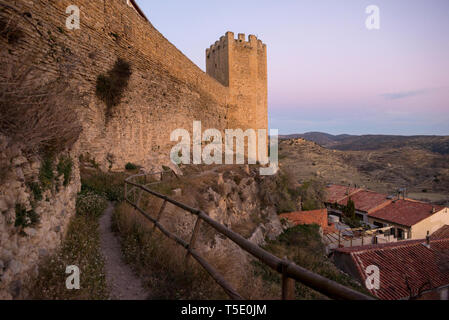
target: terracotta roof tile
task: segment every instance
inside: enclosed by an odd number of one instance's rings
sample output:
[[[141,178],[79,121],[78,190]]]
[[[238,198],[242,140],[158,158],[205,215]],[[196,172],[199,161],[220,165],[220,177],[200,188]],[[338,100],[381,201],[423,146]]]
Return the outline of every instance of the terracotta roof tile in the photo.
[[[436,212],[441,211],[445,207],[436,206],[426,203],[414,201],[406,200],[397,200],[378,210],[369,213],[370,217],[379,219],[410,227],[434,214]],[[434,208],[436,211],[432,212]]]
[[[356,209],[359,211],[366,212],[368,213],[372,211],[380,208],[387,205],[393,201],[387,199],[387,195],[378,193],[371,191],[366,190],[362,190],[350,196],[350,197],[355,204]],[[349,197],[346,197],[337,203],[341,205],[346,205],[348,201]]]
[[[368,266],[373,265],[379,267],[380,271],[380,290],[371,289],[371,293],[381,299],[390,300],[396,300],[410,297],[410,292],[407,286],[407,279],[414,295],[418,293],[419,289],[424,285],[430,283],[433,289],[444,286],[449,285],[449,239],[442,240],[431,240],[429,248],[425,246],[425,240],[415,240],[383,245],[371,246],[337,249],[336,252],[343,254],[348,254],[357,268],[360,277],[365,283],[367,276],[365,272]]]
[[[433,233],[431,236],[432,239],[449,239],[449,225],[445,225]]]
[[[336,203],[350,195],[354,194],[362,190],[363,189],[350,188],[352,187],[337,185],[331,185],[326,188],[326,202],[329,203]]]

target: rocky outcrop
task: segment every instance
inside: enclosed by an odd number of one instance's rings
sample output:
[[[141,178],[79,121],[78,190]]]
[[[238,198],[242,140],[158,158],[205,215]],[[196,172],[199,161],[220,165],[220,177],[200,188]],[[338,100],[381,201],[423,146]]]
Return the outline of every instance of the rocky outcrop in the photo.
[[[256,244],[263,244],[266,238],[274,239],[284,230],[277,214],[275,206],[271,203],[266,203],[261,196],[263,194],[261,189],[263,185],[260,180],[265,178],[259,176],[256,170],[248,170],[236,170],[218,174],[217,184],[208,188],[203,194],[203,208],[211,217],[245,237]]]

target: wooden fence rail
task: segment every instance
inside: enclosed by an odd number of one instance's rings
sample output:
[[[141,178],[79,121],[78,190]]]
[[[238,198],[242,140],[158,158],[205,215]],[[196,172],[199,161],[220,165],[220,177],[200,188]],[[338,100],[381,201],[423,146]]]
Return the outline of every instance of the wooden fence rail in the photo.
[[[145,185],[135,182],[136,179],[144,177],[146,183],[148,174],[142,174],[129,177],[125,181],[125,200],[148,220],[166,236],[187,250],[186,263],[188,263],[190,257],[193,257],[223,289],[231,299],[242,300],[243,298],[224,278],[218,271],[203,258],[200,255],[195,249],[195,244],[200,227],[201,222],[205,222],[211,227],[232,241],[245,251],[249,253],[271,268],[279,273],[282,277],[282,298],[286,300],[294,299],[295,295],[295,289],[294,282],[298,281],[312,289],[332,299],[343,300],[375,300],[371,297],[335,282],[301,267],[286,259],[281,259],[277,257],[258,246],[211,218],[203,211],[190,207],[167,196],[151,190],[150,186],[159,183],[156,182]],[[189,243],[169,231],[160,223],[160,219],[165,209],[167,202],[198,217]],[[142,191],[164,201],[163,202],[156,219],[152,217],[144,210],[140,206]],[[128,195],[136,192],[140,191],[136,202],[132,201]],[[169,171],[152,174],[158,176],[162,179],[164,173],[171,173]],[[128,191],[128,186],[132,187]]]

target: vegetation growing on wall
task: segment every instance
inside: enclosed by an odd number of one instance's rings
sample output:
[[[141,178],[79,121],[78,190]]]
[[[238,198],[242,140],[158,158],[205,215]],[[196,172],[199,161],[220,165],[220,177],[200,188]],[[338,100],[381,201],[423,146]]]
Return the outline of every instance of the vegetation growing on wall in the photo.
[[[64,178],[63,185],[66,186],[70,183],[73,167],[73,162],[71,158],[67,156],[61,156],[57,165],[57,171],[59,176],[63,176]]]
[[[112,111],[113,107],[117,106],[121,101],[125,90],[128,86],[129,79],[132,73],[130,64],[126,61],[120,58],[118,58],[113,67],[106,75],[102,74],[97,77],[96,92],[97,97],[99,98],[106,104],[107,108],[106,116],[110,118]]]
[[[33,197],[35,201],[40,201],[43,199],[42,190],[42,189],[39,183],[37,182],[30,182],[32,183],[28,183],[28,187],[29,187],[33,194]]]
[[[48,155],[43,158],[41,166],[39,173],[39,180],[43,189],[46,190],[51,189],[53,185],[55,176],[54,175],[54,160],[53,156],[49,155]]]
[[[35,209],[29,210],[27,210],[25,206],[23,204],[17,203],[15,209],[16,216],[15,221],[15,227],[20,227],[24,228],[36,225],[40,221],[39,217],[34,210]]]

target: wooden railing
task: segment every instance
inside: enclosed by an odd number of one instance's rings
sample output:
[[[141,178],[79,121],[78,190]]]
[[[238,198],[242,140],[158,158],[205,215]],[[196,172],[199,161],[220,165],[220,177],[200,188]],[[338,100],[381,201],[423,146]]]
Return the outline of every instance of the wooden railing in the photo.
[[[153,174],[142,174],[131,176],[125,180],[125,200],[149,221],[154,224],[154,229],[157,229],[181,246],[187,251],[186,262],[193,257],[223,289],[231,299],[240,300],[244,299],[224,278],[216,269],[203,258],[195,248],[201,223],[205,223],[232,241],[245,251],[261,261],[263,263],[282,275],[282,300],[291,300],[295,299],[295,281],[298,281],[312,289],[332,299],[343,300],[375,300],[371,297],[335,282],[301,267],[286,259],[281,259],[277,257],[244,238],[208,216],[205,212],[186,205],[150,189],[151,187],[160,182],[151,182],[147,184],[148,176],[159,176],[161,181],[165,174],[174,174],[170,171]],[[197,217],[195,225],[190,241],[188,242],[167,230],[160,222],[162,216],[166,208],[167,202]],[[151,195],[164,201],[163,202],[155,218],[154,218],[139,206],[144,193]],[[133,200],[129,195],[134,194]],[[140,179],[140,183],[136,181]]]

